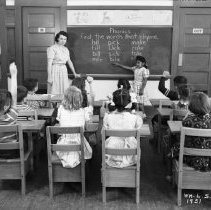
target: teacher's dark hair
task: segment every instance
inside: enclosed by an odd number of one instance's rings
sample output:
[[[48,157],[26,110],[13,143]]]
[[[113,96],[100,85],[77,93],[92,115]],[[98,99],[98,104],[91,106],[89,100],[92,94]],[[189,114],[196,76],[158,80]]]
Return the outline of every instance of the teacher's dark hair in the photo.
[[[63,31],[60,31],[60,32],[56,34],[55,38],[55,42],[58,42],[58,40],[60,36],[61,35],[65,36],[67,39],[68,41],[68,36],[67,32]]]

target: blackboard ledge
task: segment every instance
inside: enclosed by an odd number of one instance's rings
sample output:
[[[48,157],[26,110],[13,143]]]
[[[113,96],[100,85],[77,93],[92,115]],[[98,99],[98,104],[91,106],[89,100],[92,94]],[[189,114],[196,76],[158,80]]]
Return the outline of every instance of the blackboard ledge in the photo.
[[[93,77],[96,80],[113,80],[124,79],[133,80],[134,76],[133,78],[133,75],[123,74],[119,75],[121,74],[87,74],[85,75]],[[161,80],[159,79],[163,76],[161,75],[150,75],[148,79],[149,80]],[[74,78],[73,74],[69,74],[68,76],[71,80],[72,79]]]

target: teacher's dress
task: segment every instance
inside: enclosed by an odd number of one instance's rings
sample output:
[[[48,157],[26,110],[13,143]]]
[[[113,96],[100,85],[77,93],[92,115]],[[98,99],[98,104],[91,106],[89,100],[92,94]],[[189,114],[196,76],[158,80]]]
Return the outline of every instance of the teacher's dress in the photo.
[[[50,90],[49,91],[50,94],[64,94],[64,92],[69,86],[68,76],[68,72],[65,64],[70,58],[69,51],[66,47],[61,45],[56,44],[54,45],[53,45],[47,49],[47,59],[51,59],[53,60],[51,69],[52,81],[52,85]]]

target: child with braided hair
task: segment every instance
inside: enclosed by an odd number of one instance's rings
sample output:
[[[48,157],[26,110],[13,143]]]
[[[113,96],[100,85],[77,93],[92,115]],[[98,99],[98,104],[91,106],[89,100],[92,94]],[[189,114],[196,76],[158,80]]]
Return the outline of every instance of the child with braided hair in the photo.
[[[113,112],[105,114],[103,122],[103,125],[105,129],[116,129],[120,130],[133,129],[138,129],[142,127],[143,122],[142,118],[138,115],[133,114],[126,108],[129,103],[131,102],[131,98],[128,90],[124,89],[117,89],[113,94],[113,99],[114,105],[116,109]],[[120,149],[127,148],[136,148],[137,146],[137,140],[133,137],[110,137],[106,140],[105,144],[106,148]],[[126,156],[121,156],[107,155],[106,158],[106,163],[110,166],[114,167],[121,168],[133,165],[137,163],[137,156],[132,155]]]

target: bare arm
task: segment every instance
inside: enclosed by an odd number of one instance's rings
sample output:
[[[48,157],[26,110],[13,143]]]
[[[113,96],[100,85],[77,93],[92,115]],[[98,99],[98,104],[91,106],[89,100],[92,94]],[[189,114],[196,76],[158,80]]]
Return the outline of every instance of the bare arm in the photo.
[[[113,66],[116,66],[124,69],[133,71],[133,68],[128,66],[117,63],[112,63]]]
[[[11,93],[12,97],[12,105],[15,106],[16,106],[17,102],[17,68],[14,62],[12,63],[11,63],[9,67],[11,78],[8,80],[10,80],[9,83],[10,84],[8,88]]]
[[[94,101],[95,95],[93,89],[93,85],[92,81],[93,83],[93,78],[91,77],[87,77],[87,82],[89,85],[89,91],[87,95],[88,103],[89,105],[93,106],[94,105]]]
[[[50,59],[49,57],[48,61],[47,65],[48,63],[47,69],[48,73],[48,77],[47,82],[51,84],[52,84],[52,67],[53,59]]]
[[[76,78],[76,75],[77,77],[74,66],[71,60],[70,59],[67,61],[68,65]]]

